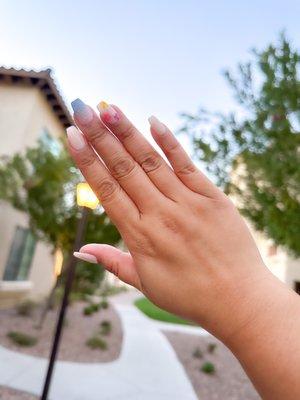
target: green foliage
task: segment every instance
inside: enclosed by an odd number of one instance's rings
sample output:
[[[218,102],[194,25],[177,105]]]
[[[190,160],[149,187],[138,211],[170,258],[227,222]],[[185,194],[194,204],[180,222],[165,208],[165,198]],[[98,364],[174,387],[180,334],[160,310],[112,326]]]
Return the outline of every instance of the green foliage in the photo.
[[[65,146],[64,142],[53,139],[53,146],[47,146],[43,141],[39,141],[35,147],[26,149],[25,154],[16,154],[10,157],[4,155],[0,159],[0,199],[9,203],[16,209],[24,212],[28,215],[30,227],[35,237],[51,245],[53,251],[60,248],[64,253],[65,262],[71,253],[75,237],[77,223],[81,215],[76,202],[76,184],[83,180],[81,173],[75,166]],[[85,242],[115,244],[120,240],[120,236],[116,229],[99,206],[96,210],[90,212],[88,219],[88,225],[85,237]],[[93,265],[82,262],[78,264],[74,289],[84,293],[92,293],[99,284],[103,276],[103,271],[99,265]]]
[[[209,343],[207,347],[207,351],[212,354],[213,353],[214,353],[217,347],[217,344],[215,343]]]
[[[109,305],[108,301],[105,299],[103,299],[100,303],[100,307],[103,309],[108,309]]]
[[[204,362],[201,367],[201,371],[207,374],[214,374],[215,372],[215,367],[213,363],[209,362]]]
[[[8,339],[9,338],[10,338],[12,342],[20,346],[26,347],[30,347],[34,346],[37,342],[37,338],[34,337],[30,335],[21,332],[13,331],[12,331],[7,334]]]
[[[24,316],[28,317],[32,316],[33,312],[36,307],[36,303],[31,300],[26,300],[24,301],[16,307],[17,314],[21,316]]]
[[[105,271],[97,264],[92,264],[81,261],[79,261],[76,266],[76,274],[75,279],[73,283],[73,292],[78,292],[76,293],[83,295],[81,296],[92,295],[95,291],[95,290],[99,288],[101,282],[104,276]]]
[[[99,311],[100,307],[100,304],[94,303],[92,303],[90,304],[85,307],[84,306],[83,313],[85,316],[89,316]]]
[[[225,76],[234,92],[235,98],[238,104],[238,112],[227,115],[200,110],[196,115],[183,114],[184,125],[181,130],[191,136],[196,158],[204,162],[209,173],[226,192],[240,199],[240,210],[254,225],[256,229],[262,231],[278,245],[282,245],[296,256],[300,256],[300,206],[299,202],[300,184],[300,87],[299,73],[300,55],[298,51],[292,48],[285,36],[281,35],[278,43],[269,45],[264,51],[253,51],[253,59],[249,62],[238,65],[237,76],[227,71]]]
[[[191,325],[191,323],[166,311],[161,309],[155,305],[146,298],[140,298],[135,301],[134,305],[144,313],[144,314],[153,319],[156,320],[172,323],[188,325]]]
[[[106,320],[105,320],[100,323],[100,334],[105,336],[110,334],[112,329],[112,326],[110,321]]]
[[[96,336],[93,336],[86,341],[86,345],[92,349],[108,350],[107,349],[107,342],[99,336],[95,335]]]
[[[104,297],[112,296],[126,291],[128,290],[126,286],[118,286],[110,285],[106,283],[102,288],[101,286],[101,295]]]

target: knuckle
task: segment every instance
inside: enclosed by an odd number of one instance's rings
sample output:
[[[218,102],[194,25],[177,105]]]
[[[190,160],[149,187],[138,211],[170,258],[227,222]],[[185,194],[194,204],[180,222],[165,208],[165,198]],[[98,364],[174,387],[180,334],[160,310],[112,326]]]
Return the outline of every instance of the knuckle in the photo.
[[[162,161],[159,155],[155,152],[151,152],[144,155],[140,162],[141,166],[146,173],[154,171],[161,167],[162,163]]]
[[[131,172],[135,169],[136,165],[135,161],[129,157],[124,157],[116,160],[112,163],[112,165],[111,170],[114,177],[118,179],[121,178],[128,176]]]
[[[176,170],[176,173],[180,175],[187,175],[195,173],[198,170],[192,162],[188,162],[180,167]]]
[[[136,132],[136,131],[135,127],[131,124],[129,122],[128,126],[126,123],[126,126],[118,133],[118,137],[122,142],[122,140],[126,140],[134,136]]]
[[[90,126],[87,133],[88,138],[90,141],[90,142],[94,143],[103,139],[107,132],[106,132],[105,128],[102,128],[95,124],[94,124]]]
[[[100,198],[103,202],[113,197],[116,193],[118,189],[118,184],[112,180],[108,178],[100,180],[93,185],[95,189],[96,193],[98,193]]]
[[[81,168],[85,168],[89,167],[93,165],[95,161],[96,160],[94,155],[90,152],[86,153],[82,153],[78,161],[78,166]]]
[[[165,150],[165,152],[167,156],[171,156],[172,154],[177,152],[180,148],[180,146],[179,142],[175,141],[177,142],[170,144],[169,145]]]

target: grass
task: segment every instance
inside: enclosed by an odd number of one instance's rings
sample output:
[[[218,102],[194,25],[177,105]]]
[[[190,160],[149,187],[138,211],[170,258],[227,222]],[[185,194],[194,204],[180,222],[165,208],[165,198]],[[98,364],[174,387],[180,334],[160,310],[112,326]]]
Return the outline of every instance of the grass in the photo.
[[[192,323],[181,318],[175,315],[161,309],[155,305],[146,298],[140,298],[135,301],[135,306],[146,315],[151,318],[155,320],[171,323],[186,325],[192,325]]]

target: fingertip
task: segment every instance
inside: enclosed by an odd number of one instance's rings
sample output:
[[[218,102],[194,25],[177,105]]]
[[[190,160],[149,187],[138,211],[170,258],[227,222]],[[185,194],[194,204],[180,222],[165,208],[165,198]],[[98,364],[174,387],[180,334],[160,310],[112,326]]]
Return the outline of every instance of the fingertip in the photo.
[[[83,261],[95,264],[99,263],[98,262],[97,258],[93,255],[89,253],[83,252],[79,251],[81,252],[75,252],[73,253],[74,257],[75,257]]]
[[[167,128],[158,118],[153,115],[148,118],[149,125],[150,123],[150,128],[156,133],[159,135],[163,135],[167,132]]]

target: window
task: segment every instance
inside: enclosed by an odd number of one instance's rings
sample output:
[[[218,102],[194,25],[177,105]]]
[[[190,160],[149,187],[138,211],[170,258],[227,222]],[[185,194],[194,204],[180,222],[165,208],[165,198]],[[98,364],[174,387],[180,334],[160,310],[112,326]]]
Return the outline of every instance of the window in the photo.
[[[294,288],[297,294],[298,293],[300,296],[300,281],[295,281],[294,284]]]
[[[15,233],[11,246],[10,251],[6,265],[3,279],[7,281],[19,281],[26,280],[28,276],[34,252],[36,243],[36,241],[30,230],[30,229],[17,226]]]
[[[52,136],[49,132],[47,128],[43,128],[42,132],[39,139],[40,141],[52,154],[57,155],[58,155],[61,149],[61,147],[59,141]]]

